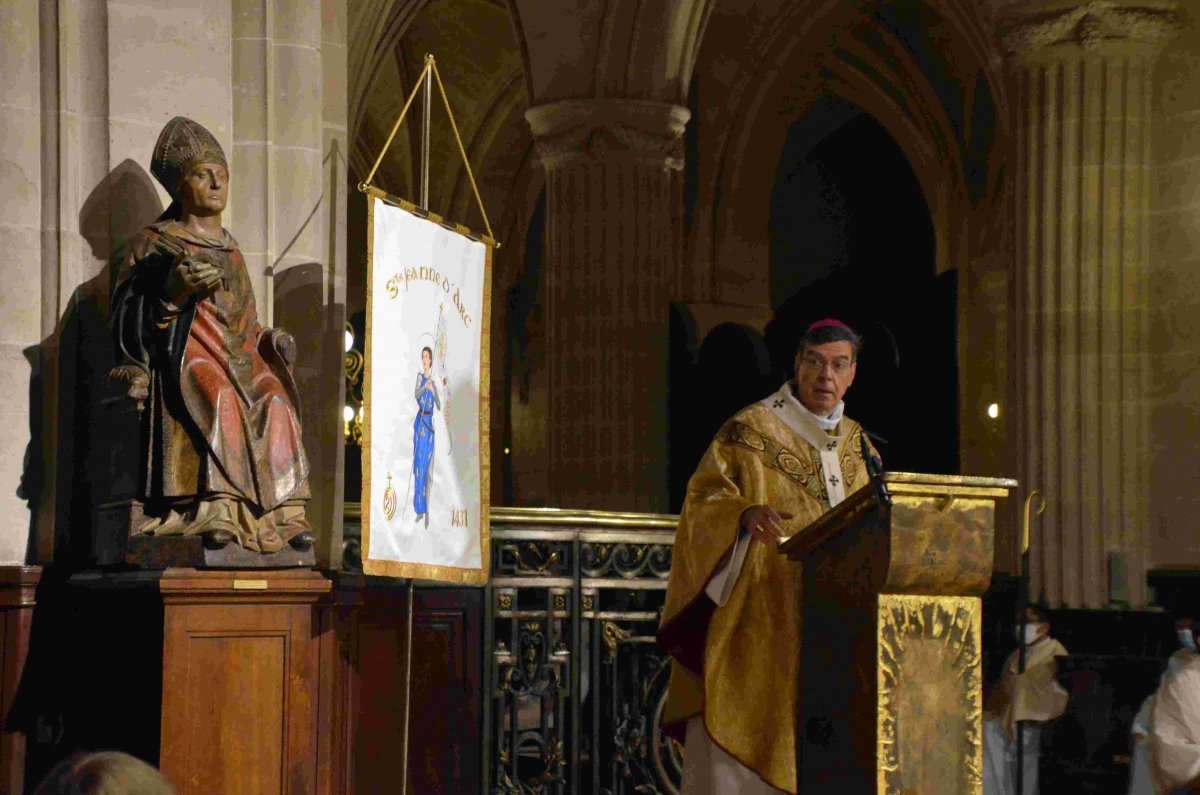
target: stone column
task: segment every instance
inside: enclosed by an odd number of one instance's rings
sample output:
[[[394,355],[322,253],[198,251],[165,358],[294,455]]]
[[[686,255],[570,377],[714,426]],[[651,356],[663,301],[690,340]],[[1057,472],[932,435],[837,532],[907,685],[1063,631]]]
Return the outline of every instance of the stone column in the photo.
[[[269,323],[273,311],[271,275],[294,265],[321,261],[325,216],[318,211],[322,196],[322,4],[297,0],[233,0],[232,31],[234,96],[231,168],[235,179],[230,217],[253,279],[264,325]]]
[[[1140,6],[1100,1],[1038,8],[1038,14],[1011,17],[1001,37],[1011,59],[1017,129],[1015,323],[1019,338],[1015,363],[1022,487],[1041,489],[1048,499],[1046,512],[1034,525],[1032,593],[1057,606],[1099,608],[1109,603],[1111,569],[1116,592],[1138,606],[1145,602],[1144,575],[1148,557],[1147,279],[1149,260],[1151,65],[1158,46],[1176,27],[1175,13],[1159,4]]]
[[[0,84],[0,249],[6,253],[0,261],[0,370],[6,377],[0,380],[0,565],[24,563],[31,516],[24,500],[17,496],[24,477],[26,451],[30,441],[30,365],[24,351],[41,340],[41,293],[38,275],[41,269],[41,115],[39,47],[39,4],[34,0],[23,0],[8,4],[0,14],[0,70],[6,77]]]
[[[318,564],[335,567],[340,563],[343,462],[341,406],[344,389],[341,378],[345,291],[345,163],[346,95],[345,0],[234,0],[232,23],[233,104],[231,230],[241,244],[256,292],[261,323],[286,329],[296,338],[298,355],[294,375],[302,396],[301,417],[311,472],[308,514],[318,534]]]
[[[531,108],[527,113],[546,172],[546,252],[545,297],[549,402],[546,421],[551,502],[563,508],[666,511],[668,497],[667,378],[668,304],[676,276],[679,252],[673,225],[672,171],[682,167],[681,135],[689,115],[685,108],[660,102],[614,99],[566,100]]]

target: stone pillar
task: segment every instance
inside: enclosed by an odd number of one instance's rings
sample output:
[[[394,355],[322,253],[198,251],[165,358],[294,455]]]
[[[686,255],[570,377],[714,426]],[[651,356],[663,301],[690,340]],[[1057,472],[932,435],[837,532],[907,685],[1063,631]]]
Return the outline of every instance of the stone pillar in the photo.
[[[1001,38],[1011,57],[1017,137],[1015,323],[1019,338],[1015,361],[1022,487],[1040,489],[1048,499],[1046,513],[1034,523],[1032,594],[1056,606],[1099,608],[1109,603],[1110,570],[1116,577],[1114,592],[1139,606],[1145,602],[1144,575],[1148,557],[1147,281],[1149,258],[1151,67],[1158,45],[1175,28],[1176,15],[1159,4],[1139,8],[1110,1],[1037,8],[1037,15],[1011,17]]]
[[[0,9],[0,119],[0,252],[0,346],[0,462],[0,792],[23,793],[25,785],[26,731],[10,719],[13,702],[24,676],[39,569],[24,567],[31,523],[30,505],[39,490],[34,481],[35,461],[41,458],[38,442],[33,436],[31,379],[40,378],[41,364],[35,348],[43,336],[42,248],[42,205],[44,180],[41,133],[42,104],[40,35],[42,6],[35,0],[16,0]]]
[[[323,566],[340,566],[343,457],[341,431],[342,381],[341,374],[345,292],[344,244],[346,94],[345,0],[234,0],[231,27],[234,77],[231,229],[241,244],[257,294],[261,323],[286,329],[297,339],[298,359],[293,372],[302,396],[301,419],[311,468],[309,517],[318,533],[318,563]]]
[[[1165,48],[1155,65],[1156,113],[1153,143],[1155,196],[1152,206],[1152,263],[1150,302],[1151,384],[1155,401],[1149,411],[1154,454],[1151,464],[1150,506],[1154,566],[1200,566],[1200,534],[1195,533],[1195,518],[1200,512],[1200,452],[1193,435],[1180,430],[1194,427],[1200,412],[1200,280],[1200,215],[1197,204],[1200,181],[1200,137],[1196,134],[1200,120],[1200,20],[1194,13],[1178,38]]]
[[[37,275],[41,270],[41,119],[39,31],[39,3],[34,0],[22,0],[7,4],[0,14],[0,70],[6,77],[0,84],[0,248],[6,253],[0,261],[0,370],[6,377],[0,380],[0,564],[20,564],[24,561],[31,516],[24,500],[18,496],[24,477],[26,451],[30,441],[30,363],[26,361],[25,349],[41,340],[41,291]]]
[[[667,349],[668,345],[668,306],[678,268],[678,246],[673,226],[672,172],[682,167],[681,135],[690,113],[683,107],[660,102],[614,99],[564,100],[531,108],[527,114],[547,175],[545,298],[549,403],[546,421],[551,504],[568,508],[651,511],[666,511],[668,495]]]
[[[231,169],[235,179],[230,217],[255,285],[264,326],[270,323],[273,310],[271,275],[294,265],[320,261],[325,217],[318,211],[322,196],[322,4],[298,0],[233,0],[232,32],[234,94]]]

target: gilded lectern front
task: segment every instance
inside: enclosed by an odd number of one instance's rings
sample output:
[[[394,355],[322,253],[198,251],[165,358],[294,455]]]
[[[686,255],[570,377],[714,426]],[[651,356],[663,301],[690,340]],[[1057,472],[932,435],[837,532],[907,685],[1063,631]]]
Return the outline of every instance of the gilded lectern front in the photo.
[[[865,487],[780,545],[779,549],[803,566],[802,646],[796,746],[799,794],[981,795],[982,760],[980,633],[981,599],[992,574],[995,503],[1017,485],[1013,480],[887,472],[882,477],[891,505],[874,489]]]

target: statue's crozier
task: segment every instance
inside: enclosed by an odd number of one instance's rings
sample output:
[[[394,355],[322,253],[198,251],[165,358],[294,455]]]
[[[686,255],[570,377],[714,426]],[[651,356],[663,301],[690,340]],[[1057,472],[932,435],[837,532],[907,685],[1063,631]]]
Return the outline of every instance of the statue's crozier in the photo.
[[[294,356],[291,335],[259,325],[252,285],[238,244],[220,222],[229,191],[228,165],[220,145],[202,125],[178,116],[165,125],[155,147],[150,171],[171,194],[173,203],[157,222],[140,231],[129,243],[120,262],[112,307],[119,366],[112,372],[142,408],[143,460],[139,486],[147,522],[131,529],[130,541],[145,546],[148,538],[199,536],[209,550],[236,544],[252,554],[311,549],[314,539],[305,515],[309,469],[302,443],[297,391],[289,367]]]

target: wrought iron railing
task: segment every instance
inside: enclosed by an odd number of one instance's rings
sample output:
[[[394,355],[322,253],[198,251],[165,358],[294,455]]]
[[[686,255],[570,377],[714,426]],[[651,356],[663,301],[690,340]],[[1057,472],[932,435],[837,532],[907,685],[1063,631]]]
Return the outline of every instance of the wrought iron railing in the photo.
[[[677,518],[673,516],[541,509],[492,508],[492,574],[486,593],[484,703],[484,792],[493,795],[630,795],[679,793],[681,750],[659,730],[670,661],[654,640],[665,594]],[[347,561],[356,560],[357,542],[351,524],[347,524]]]
[[[491,690],[486,710],[489,792],[506,795],[537,793],[594,793],[606,795],[679,792],[680,751],[658,731],[669,668],[668,659],[654,641],[670,568],[675,516],[497,508],[492,512],[492,577],[489,589],[486,647],[492,652],[485,681]]]

